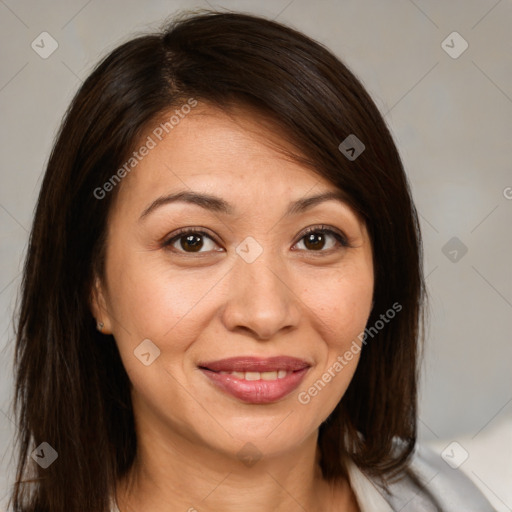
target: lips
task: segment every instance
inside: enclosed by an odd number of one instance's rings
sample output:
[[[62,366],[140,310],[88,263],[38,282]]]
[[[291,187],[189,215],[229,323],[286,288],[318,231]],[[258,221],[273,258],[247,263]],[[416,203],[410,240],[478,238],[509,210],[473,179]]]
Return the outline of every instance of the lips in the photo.
[[[272,403],[286,396],[298,387],[310,367],[309,363],[301,359],[285,356],[278,356],[269,358],[237,357],[214,361],[203,362],[197,365],[216,388],[244,402],[256,404]]]

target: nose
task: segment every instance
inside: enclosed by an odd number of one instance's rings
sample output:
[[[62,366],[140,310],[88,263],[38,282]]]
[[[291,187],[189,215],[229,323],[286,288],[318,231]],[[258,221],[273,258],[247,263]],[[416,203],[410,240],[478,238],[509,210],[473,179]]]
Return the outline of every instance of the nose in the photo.
[[[297,295],[291,274],[288,270],[268,253],[264,252],[251,264],[238,257],[230,274],[230,279],[227,285],[228,293],[228,298],[222,313],[222,320],[226,328],[233,332],[249,332],[251,336],[261,341],[272,339],[282,331],[288,331],[297,327],[301,316],[301,301]]]

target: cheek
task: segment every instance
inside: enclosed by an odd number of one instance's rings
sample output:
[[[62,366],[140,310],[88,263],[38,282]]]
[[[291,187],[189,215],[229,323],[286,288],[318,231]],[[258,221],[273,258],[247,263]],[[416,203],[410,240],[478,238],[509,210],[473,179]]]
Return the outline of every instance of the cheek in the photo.
[[[318,357],[316,369],[302,385],[297,398],[304,412],[308,411],[321,422],[327,418],[344,394],[352,379],[360,357],[361,347],[361,335],[364,331],[370,314],[373,294],[373,275],[370,267],[364,266],[344,270],[310,283],[304,288],[303,299],[308,309],[312,312],[310,316],[315,324],[315,329],[319,335],[315,349]]]
[[[373,293],[373,275],[370,268],[366,266],[355,267],[337,271],[305,282],[303,288],[302,300],[312,313],[312,317],[317,319],[317,328],[322,334],[327,346],[333,349],[342,349],[363,331],[370,313]]]
[[[208,303],[208,294],[222,276],[199,269],[176,269],[160,257],[151,258],[143,252],[124,259],[121,265],[111,265],[111,307],[115,322],[119,325],[122,336],[129,332],[134,339],[154,338],[155,340],[180,339],[189,338],[184,331],[200,329],[195,313],[197,309],[203,309]],[[173,332],[179,332],[180,336],[173,336]],[[111,261],[115,261],[114,253]],[[189,321],[194,316],[194,322]]]

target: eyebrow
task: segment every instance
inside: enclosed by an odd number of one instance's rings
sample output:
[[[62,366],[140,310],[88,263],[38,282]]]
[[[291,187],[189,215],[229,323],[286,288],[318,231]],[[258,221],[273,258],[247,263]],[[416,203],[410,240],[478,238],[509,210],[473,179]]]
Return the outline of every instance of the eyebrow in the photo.
[[[183,191],[157,198],[142,212],[139,221],[145,218],[158,208],[171,203],[182,202],[199,206],[209,211],[232,215],[236,213],[235,208],[223,199],[217,196],[190,191]],[[291,203],[285,212],[285,216],[297,215],[304,212],[325,201],[334,200],[347,205],[346,195],[340,191],[330,191],[324,193],[299,199]]]

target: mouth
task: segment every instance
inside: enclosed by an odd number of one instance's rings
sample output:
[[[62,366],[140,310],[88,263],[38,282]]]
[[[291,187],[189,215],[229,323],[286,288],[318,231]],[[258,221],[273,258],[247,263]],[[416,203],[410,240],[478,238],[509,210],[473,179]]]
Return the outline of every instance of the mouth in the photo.
[[[279,356],[270,358],[238,357],[201,363],[197,366],[216,388],[244,402],[254,404],[266,404],[275,402],[285,397],[297,388],[311,366],[308,362],[300,359],[286,356]]]

